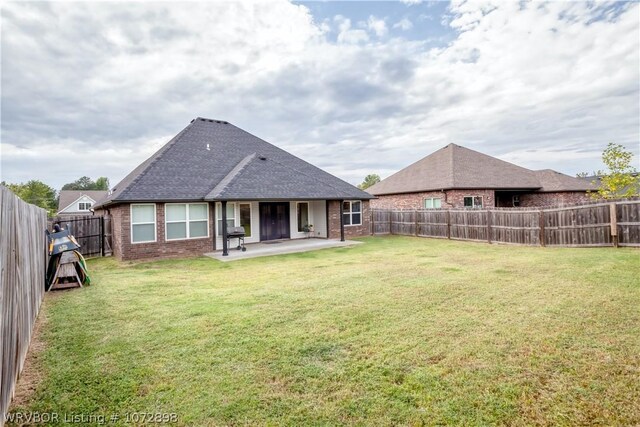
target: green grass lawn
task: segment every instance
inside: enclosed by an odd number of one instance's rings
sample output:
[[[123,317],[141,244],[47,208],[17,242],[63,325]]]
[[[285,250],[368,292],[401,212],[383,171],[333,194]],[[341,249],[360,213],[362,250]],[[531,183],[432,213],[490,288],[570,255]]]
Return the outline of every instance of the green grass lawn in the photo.
[[[366,238],[360,246],[224,263],[205,258],[121,264],[110,258],[89,261],[93,285],[84,289],[47,294],[41,315],[46,318],[40,335],[45,347],[29,369],[40,370],[42,377],[31,397],[16,409],[80,414],[176,413],[179,425],[444,425],[634,425],[640,422],[640,251],[628,249],[560,249],[504,246],[395,236]]]

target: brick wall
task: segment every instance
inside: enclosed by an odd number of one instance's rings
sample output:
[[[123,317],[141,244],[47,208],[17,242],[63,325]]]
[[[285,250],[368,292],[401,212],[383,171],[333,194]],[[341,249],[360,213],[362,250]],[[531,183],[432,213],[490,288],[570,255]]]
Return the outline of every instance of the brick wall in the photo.
[[[156,223],[157,241],[150,243],[131,243],[130,204],[120,204],[108,209],[112,217],[113,249],[115,257],[120,260],[129,260],[188,256],[201,255],[206,252],[214,251],[213,240],[214,232],[213,227],[215,218],[213,204],[209,204],[209,231],[210,237],[193,239],[165,241],[165,203],[156,203]]]
[[[371,235],[370,226],[370,220],[371,216],[369,202],[363,200],[361,204],[362,206],[362,224],[357,226],[344,225],[344,232],[345,238],[349,238],[356,237]],[[327,201],[329,221],[328,226],[328,239],[340,239],[340,201]]]
[[[371,207],[378,209],[424,209],[424,199],[429,198],[441,198],[441,208],[460,208],[464,207],[464,196],[483,196],[483,207],[494,207],[495,203],[495,192],[492,190],[447,190],[443,191],[436,191],[400,194],[378,196],[378,199],[371,200]]]
[[[564,206],[588,202],[592,200],[588,193],[584,192],[549,192],[545,193],[531,193],[520,195],[520,207],[533,207],[556,206]]]

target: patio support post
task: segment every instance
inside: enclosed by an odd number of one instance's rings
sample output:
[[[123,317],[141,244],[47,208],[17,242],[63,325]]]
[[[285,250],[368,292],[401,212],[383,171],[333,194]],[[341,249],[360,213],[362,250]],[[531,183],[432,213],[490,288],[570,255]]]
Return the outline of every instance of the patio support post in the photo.
[[[228,250],[227,227],[227,201],[221,201],[222,219],[222,237],[223,251],[222,256],[228,256]]]
[[[343,217],[344,211],[344,200],[340,200],[340,241],[345,241],[344,234],[344,215]]]

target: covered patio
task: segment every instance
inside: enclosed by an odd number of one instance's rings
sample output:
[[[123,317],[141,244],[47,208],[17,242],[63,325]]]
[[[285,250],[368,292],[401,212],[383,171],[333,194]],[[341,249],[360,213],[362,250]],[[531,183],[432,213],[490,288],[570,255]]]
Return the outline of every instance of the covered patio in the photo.
[[[223,250],[203,254],[223,262],[259,257],[304,252],[322,249],[353,246],[364,242],[349,240],[342,241],[331,239],[325,239],[311,238],[309,239],[279,240],[256,243],[250,243],[246,245],[246,251],[236,250],[235,247],[229,249],[228,256],[223,256]]]

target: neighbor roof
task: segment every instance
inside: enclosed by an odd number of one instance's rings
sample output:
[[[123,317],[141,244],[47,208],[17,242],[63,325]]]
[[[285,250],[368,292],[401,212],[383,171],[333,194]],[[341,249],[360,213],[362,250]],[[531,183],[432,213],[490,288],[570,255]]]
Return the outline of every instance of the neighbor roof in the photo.
[[[594,188],[589,182],[550,170],[533,171],[470,149],[454,144],[450,144],[445,147],[427,156],[367,189],[370,194],[378,195],[408,193],[426,191],[454,189],[493,189],[559,191],[581,191]]]
[[[543,170],[533,171],[540,182],[541,186],[539,191],[544,192],[580,191],[595,190],[597,189],[597,185],[590,180],[585,178],[580,178],[572,177],[550,169],[545,169]]]
[[[175,201],[208,200],[327,199],[333,200],[348,199],[372,199],[371,195],[342,180],[227,122],[198,117],[169,142],[124,178],[101,205],[129,201]]]
[[[58,213],[68,207],[77,200],[84,195],[88,196],[95,202],[100,202],[106,196],[108,192],[103,190],[61,190],[59,194]]]

